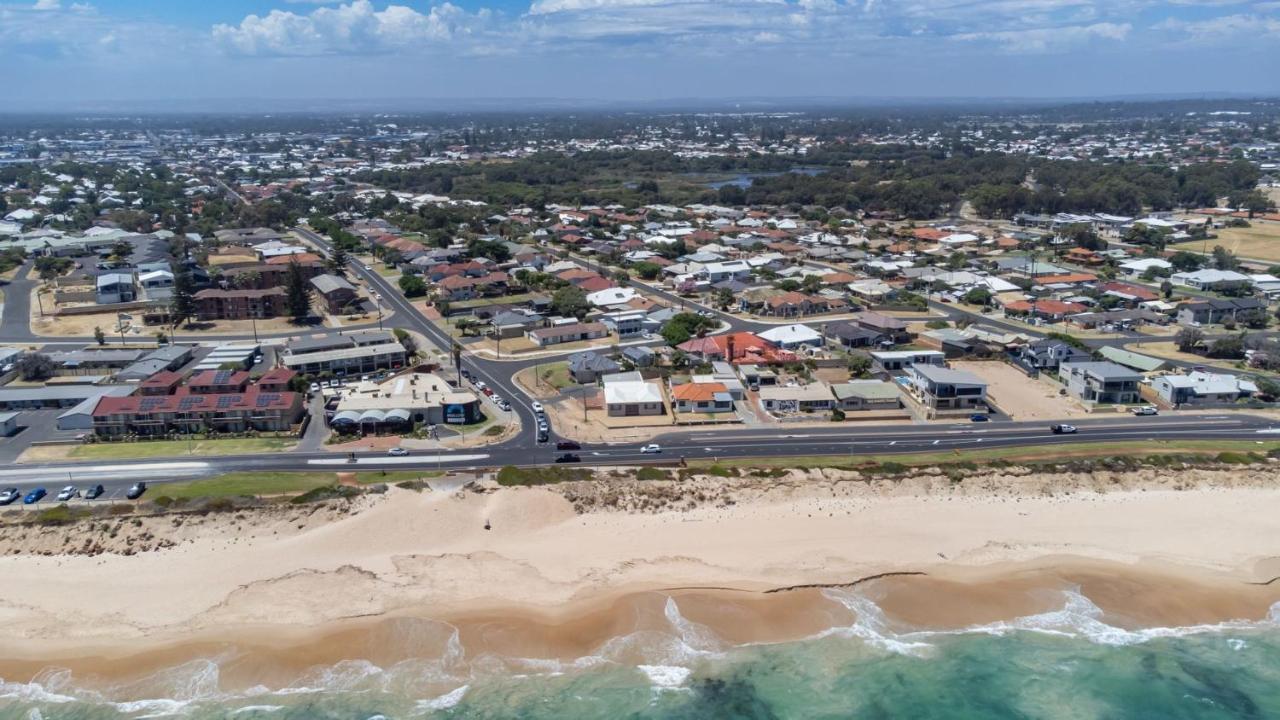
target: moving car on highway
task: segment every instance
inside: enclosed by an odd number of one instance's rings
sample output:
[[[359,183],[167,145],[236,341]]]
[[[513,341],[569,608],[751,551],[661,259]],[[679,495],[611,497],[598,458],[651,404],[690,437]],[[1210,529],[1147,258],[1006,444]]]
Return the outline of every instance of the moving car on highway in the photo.
[[[1131,412],[1136,416],[1151,416],[1158,415],[1158,409],[1153,406],[1140,406],[1132,409]]]
[[[557,450],[580,450],[582,446],[578,443],[573,441],[564,440],[557,442]]]
[[[640,451],[643,454],[654,454],[663,452],[659,444],[649,444],[642,447]]]
[[[1078,432],[1078,430],[1075,426],[1064,424],[1056,424],[1051,426],[1051,431],[1055,434],[1074,434]]]
[[[555,460],[556,463],[575,463],[580,462],[580,458],[578,455],[571,453],[564,453],[564,454],[557,456]]]
[[[979,413],[975,413],[970,416],[970,422],[987,422],[991,419],[987,415]]]
[[[410,454],[408,450],[404,448],[400,447],[396,447],[388,450],[387,453],[388,456],[397,457],[402,457],[407,456]]]

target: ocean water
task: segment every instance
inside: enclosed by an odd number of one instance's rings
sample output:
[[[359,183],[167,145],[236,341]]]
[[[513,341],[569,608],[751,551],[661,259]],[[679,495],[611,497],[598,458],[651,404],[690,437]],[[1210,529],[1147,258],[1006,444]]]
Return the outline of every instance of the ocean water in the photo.
[[[828,593],[856,614],[856,621],[797,641],[733,646],[682,616],[674,599],[665,603],[666,626],[610,639],[590,655],[568,662],[486,656],[469,657],[456,641],[446,643],[442,654],[404,660],[383,668],[359,659],[311,669],[288,686],[230,691],[221,687],[219,658],[194,660],[124,686],[89,689],[65,671],[51,668],[30,681],[0,681],[0,719],[197,718],[283,719],[448,718],[579,719],[968,718],[1280,718],[1280,609],[1263,622],[1130,631],[1107,624],[1096,607],[1078,593],[1065,592],[1061,610],[948,632],[924,632],[890,626],[873,602],[855,592]]]

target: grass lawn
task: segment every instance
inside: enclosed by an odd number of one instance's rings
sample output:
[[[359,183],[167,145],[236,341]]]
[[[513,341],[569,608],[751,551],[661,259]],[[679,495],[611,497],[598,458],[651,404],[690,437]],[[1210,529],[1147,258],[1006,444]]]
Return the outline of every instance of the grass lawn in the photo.
[[[456,310],[462,310],[499,305],[518,304],[526,302],[535,297],[535,295],[529,293],[512,295],[486,298],[479,298],[471,300],[452,302],[450,304],[450,308]]]
[[[548,385],[558,391],[576,384],[570,374],[568,365],[565,361],[538,366],[538,382],[544,386]]]
[[[100,443],[87,444],[73,448],[68,454],[69,458],[84,459],[126,459],[164,457],[188,455],[230,455],[280,451],[292,448],[297,441],[291,438],[248,438],[242,439],[196,440],[189,443],[185,440],[171,441],[155,441]]]
[[[182,483],[165,484],[154,489],[156,496],[165,496],[175,499],[186,499],[265,495],[296,495],[321,487],[333,485],[337,482],[337,474],[333,472],[237,472],[211,478]],[[436,477],[442,473],[434,471],[393,471],[388,473],[370,472],[356,473],[356,481],[362,484],[392,483]]]
[[[730,467],[741,468],[793,468],[848,467],[885,463],[920,466],[960,462],[1009,461],[1039,462],[1093,457],[1144,456],[1167,454],[1204,454],[1214,456],[1223,452],[1266,452],[1280,448],[1280,441],[1244,441],[1189,440],[1181,441],[1104,442],[988,449],[967,448],[940,452],[900,454],[811,456],[732,459],[719,461],[695,460],[688,461],[688,466],[694,468]]]
[[[1215,231],[1218,237],[1207,241],[1190,241],[1173,245],[1172,249],[1199,252],[1211,251],[1214,247],[1219,245],[1243,258],[1253,258],[1274,262],[1280,262],[1280,223],[1276,223],[1254,220],[1249,228],[1224,228]]]

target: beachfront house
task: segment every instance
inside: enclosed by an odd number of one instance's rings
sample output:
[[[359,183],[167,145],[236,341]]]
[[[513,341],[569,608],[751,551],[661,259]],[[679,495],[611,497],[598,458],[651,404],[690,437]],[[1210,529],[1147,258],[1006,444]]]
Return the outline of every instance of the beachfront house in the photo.
[[[1109,361],[1077,362],[1063,363],[1059,369],[1059,379],[1067,385],[1068,392],[1083,401],[1091,403],[1112,403],[1117,404],[1134,403],[1139,401],[1139,386],[1142,376],[1138,373]]]

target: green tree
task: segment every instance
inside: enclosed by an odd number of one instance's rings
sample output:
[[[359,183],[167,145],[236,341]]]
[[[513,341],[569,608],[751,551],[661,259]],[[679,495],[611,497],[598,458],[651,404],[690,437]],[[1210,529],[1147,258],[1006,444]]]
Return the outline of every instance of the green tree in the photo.
[[[873,362],[869,356],[860,354],[850,355],[847,364],[847,368],[852,378],[863,378],[867,376],[870,371]]]
[[[93,335],[96,343],[101,346],[106,344],[106,339],[104,331],[99,326],[95,326]]]
[[[22,379],[26,381],[34,381],[43,380],[53,376],[57,366],[48,355],[33,353],[21,357],[16,364],[16,369]]]
[[[736,297],[734,293],[727,288],[720,288],[715,291],[714,298],[716,306],[722,310],[727,310],[733,303]]]
[[[989,289],[981,287],[975,287],[968,291],[964,297],[964,301],[969,304],[983,306],[988,305],[992,299],[992,295]]]
[[[195,297],[195,285],[191,270],[187,265],[180,263],[170,265],[174,275],[174,285],[170,300],[170,309],[174,327],[185,322],[197,314],[197,305]]]
[[[555,291],[552,296],[551,307],[558,314],[564,316],[584,317],[590,309],[590,305],[583,290],[575,286],[570,285]]]
[[[656,263],[648,262],[638,262],[631,267],[641,279],[648,280],[653,280],[657,278],[662,271],[662,267]]]
[[[306,319],[311,314],[311,287],[299,263],[291,260],[285,282],[286,298],[286,307],[289,315],[296,323]]]
[[[425,295],[427,291],[427,285],[424,279],[418,275],[410,274],[406,274],[401,276],[397,281],[402,293],[407,297],[419,297]],[[447,305],[446,308],[441,310],[442,314],[447,314]]]
[[[327,269],[332,274],[345,277],[349,260],[347,252],[342,245],[334,243],[333,249],[326,262]]]
[[[1205,341],[1205,335],[1200,329],[1187,327],[1179,331],[1175,337],[1174,341],[1181,352],[1190,352],[1196,350]]]
[[[686,312],[675,315],[661,328],[660,333],[669,346],[674,347],[686,342],[697,334],[711,328],[715,327],[715,322],[707,317],[693,313]]]

